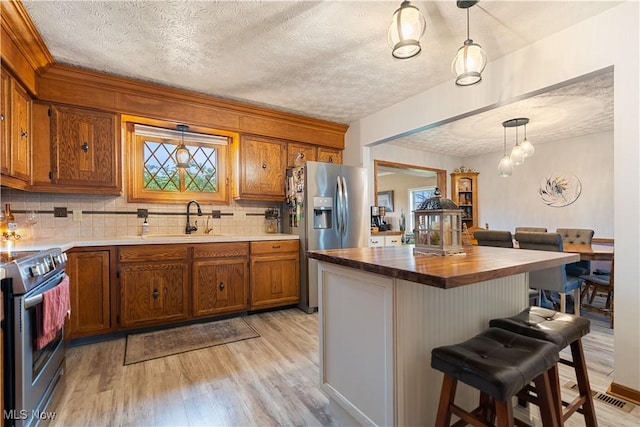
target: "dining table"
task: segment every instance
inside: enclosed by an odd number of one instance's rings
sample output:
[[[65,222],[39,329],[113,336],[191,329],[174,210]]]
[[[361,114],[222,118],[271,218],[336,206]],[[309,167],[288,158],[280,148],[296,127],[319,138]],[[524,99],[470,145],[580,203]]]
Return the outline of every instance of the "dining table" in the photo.
[[[581,260],[602,261],[612,261],[614,256],[614,245],[598,244],[585,244],[567,243],[563,243],[563,252],[575,253],[580,255]]]

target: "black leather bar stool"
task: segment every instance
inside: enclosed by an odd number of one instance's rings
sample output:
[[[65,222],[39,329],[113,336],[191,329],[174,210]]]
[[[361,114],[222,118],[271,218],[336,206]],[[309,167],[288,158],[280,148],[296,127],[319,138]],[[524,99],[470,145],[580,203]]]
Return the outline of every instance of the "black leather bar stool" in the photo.
[[[559,361],[559,354],[555,345],[548,342],[524,336],[499,328],[491,328],[462,343],[434,348],[431,357],[431,367],[445,373],[442,386],[435,427],[449,427],[451,423],[451,416],[455,415],[462,420],[455,425],[493,426],[495,420],[498,427],[515,425],[511,398],[532,381],[536,384],[538,392],[538,400],[542,410],[542,420],[545,427],[559,426],[557,406],[553,399],[552,386],[548,372]],[[469,413],[455,404],[455,395],[458,380],[480,391],[479,406]],[[518,425],[527,425],[522,422],[518,420]]]
[[[579,394],[571,403],[563,402],[560,395],[560,386],[557,365],[551,373],[554,384],[554,400],[563,404],[557,408],[561,412],[562,424],[575,412],[583,413],[586,427],[597,427],[597,421],[581,339],[581,338],[590,332],[590,321],[581,317],[535,306],[531,306],[513,317],[490,320],[489,327],[497,327],[526,336],[547,341],[556,345],[558,353],[569,345],[571,350],[572,361],[560,358],[560,363],[574,367]],[[536,396],[532,387],[527,387],[517,395],[521,399],[536,404]]]

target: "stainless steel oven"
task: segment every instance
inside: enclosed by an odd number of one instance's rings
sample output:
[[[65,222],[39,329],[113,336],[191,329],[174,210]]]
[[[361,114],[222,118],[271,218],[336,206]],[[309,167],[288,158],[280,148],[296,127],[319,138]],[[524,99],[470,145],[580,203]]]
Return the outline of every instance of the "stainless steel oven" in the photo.
[[[58,330],[54,339],[41,349],[36,347],[38,312],[41,308],[44,293],[60,284],[65,276],[66,255],[57,247],[46,251],[15,253],[2,264],[6,276],[2,281],[2,287],[5,297],[4,353],[5,363],[5,412],[3,416],[5,426],[34,426],[50,420],[53,415],[52,404],[64,385],[65,354],[64,327]]]

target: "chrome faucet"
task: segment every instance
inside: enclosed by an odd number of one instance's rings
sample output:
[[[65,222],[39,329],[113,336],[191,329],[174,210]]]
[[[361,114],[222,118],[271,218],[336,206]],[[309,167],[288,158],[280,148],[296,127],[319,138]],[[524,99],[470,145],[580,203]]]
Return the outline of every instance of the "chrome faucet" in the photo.
[[[192,200],[187,203],[186,218],[187,216],[186,225],[186,234],[191,234],[192,231],[196,231],[198,230],[197,225],[197,220],[195,221],[193,226],[191,226],[190,221],[190,208],[193,203],[197,206],[197,215],[202,217],[202,213],[201,208],[199,204],[196,200]]]

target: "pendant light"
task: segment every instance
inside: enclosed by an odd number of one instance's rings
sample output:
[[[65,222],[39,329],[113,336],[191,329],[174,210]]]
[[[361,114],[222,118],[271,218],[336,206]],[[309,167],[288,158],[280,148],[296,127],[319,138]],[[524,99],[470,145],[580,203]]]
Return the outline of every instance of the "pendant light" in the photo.
[[[520,145],[523,152],[524,157],[530,157],[534,154],[535,150],[534,146],[533,146],[527,138],[526,133],[526,125],[528,122],[528,118],[524,124],[524,139]]]
[[[504,130],[504,139],[503,156],[499,163],[498,168],[498,175],[501,177],[508,177],[512,175],[512,165],[510,156],[506,152],[506,127],[503,122]]]
[[[190,128],[186,125],[177,125],[177,129],[182,132],[182,139],[181,144],[177,147],[176,154],[176,164],[178,168],[188,168],[190,159],[191,158],[190,153],[188,149],[184,143],[184,132]]]
[[[518,137],[518,129],[516,126],[516,141],[514,147],[513,147],[510,155],[511,161],[514,166],[518,166],[524,163],[525,159],[523,152],[519,144]]]
[[[410,4],[410,1],[405,0],[395,12],[388,33],[388,42],[392,50],[392,57],[399,59],[406,59],[411,58],[417,55],[421,52],[420,39],[424,33],[426,25],[424,17],[418,8]]]
[[[467,10],[467,38],[464,42],[463,46],[458,50],[451,65],[451,69],[456,78],[455,83],[459,86],[469,86],[479,83],[482,79],[481,74],[485,67],[487,62],[486,53],[479,44],[473,42],[469,35],[469,8],[476,4],[478,0],[464,1],[458,0],[457,7]]]

